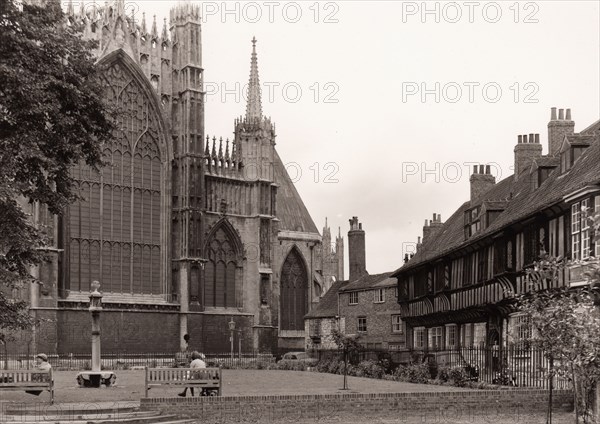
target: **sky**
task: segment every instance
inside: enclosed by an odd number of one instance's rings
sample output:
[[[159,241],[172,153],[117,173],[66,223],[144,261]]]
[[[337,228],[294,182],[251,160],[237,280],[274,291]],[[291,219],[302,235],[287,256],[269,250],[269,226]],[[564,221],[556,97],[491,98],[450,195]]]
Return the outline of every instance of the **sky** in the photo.
[[[485,1],[465,2],[355,1],[319,2],[259,1],[255,2],[198,2],[202,11],[203,68],[207,96],[205,125],[207,136],[233,137],[233,119],[245,113],[244,87],[248,82],[252,36],[256,36],[260,80],[263,91],[263,112],[277,124],[277,148],[319,230],[327,218],[334,234],[340,227],[347,244],[348,220],[357,215],[366,233],[367,269],[372,274],[397,269],[422,232],[423,221],[438,212],[444,221],[469,197],[469,177],[473,163],[491,164],[498,181],[513,173],[514,148],[519,134],[539,133],[545,154],[547,150],[547,127],[551,107],[571,108],[576,133],[600,118],[600,9],[598,1]],[[161,32],[163,19],[176,1],[126,1],[126,9],[146,13],[148,28],[155,13]]]

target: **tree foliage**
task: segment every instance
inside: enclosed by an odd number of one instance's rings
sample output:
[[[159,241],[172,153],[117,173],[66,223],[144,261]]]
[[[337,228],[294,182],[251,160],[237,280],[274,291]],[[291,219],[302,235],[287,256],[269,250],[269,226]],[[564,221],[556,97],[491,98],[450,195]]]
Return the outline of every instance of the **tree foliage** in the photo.
[[[550,376],[559,375],[569,378],[573,384],[576,408],[576,423],[578,421],[581,410],[584,423],[590,422],[591,398],[596,382],[600,380],[600,314],[596,304],[596,288],[600,282],[598,260],[594,258],[585,261],[570,262],[544,255],[528,273],[534,283],[529,293],[517,297],[519,309],[530,317],[533,330],[529,341],[531,345],[542,349],[551,365]],[[567,287],[551,290],[543,290],[538,284],[544,281],[553,281],[567,268],[577,267],[584,266],[587,270],[584,274],[590,284],[577,290]]]
[[[6,287],[31,280],[30,267],[45,259],[40,247],[45,246],[44,229],[33,224],[21,205],[35,202],[53,214],[60,214],[67,205],[77,198],[69,171],[74,164],[84,162],[96,169],[102,164],[102,148],[113,136],[112,112],[103,100],[103,89],[98,77],[101,70],[96,66],[92,51],[96,42],[83,40],[79,29],[67,21],[58,1],[49,1],[43,6],[24,4],[21,9],[11,0],[0,1],[0,288],[6,292],[0,298],[2,324],[1,330],[22,328],[26,323],[21,321],[24,304],[8,299]]]

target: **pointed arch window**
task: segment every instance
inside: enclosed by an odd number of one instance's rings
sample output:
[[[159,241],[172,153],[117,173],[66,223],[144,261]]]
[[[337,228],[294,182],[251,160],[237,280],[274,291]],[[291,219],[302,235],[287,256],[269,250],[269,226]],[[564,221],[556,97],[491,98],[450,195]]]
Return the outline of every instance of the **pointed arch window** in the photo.
[[[208,261],[205,266],[204,293],[204,307],[237,307],[238,303],[237,299],[238,275],[237,269],[238,265],[239,249],[233,234],[222,226],[214,231],[207,244],[206,252]]]
[[[122,60],[118,59],[108,65],[101,75],[107,102],[119,110],[113,142],[102,151],[107,165],[97,172],[82,162],[72,169],[76,189],[82,198],[70,205],[66,221],[66,233],[68,238],[65,288],[75,292],[88,292],[92,280],[100,280],[104,291],[117,294],[162,296],[166,291],[166,282],[164,277],[166,233],[161,231],[161,224],[168,199],[165,195],[166,177],[165,173],[166,153],[160,118],[146,89]]]
[[[308,274],[303,260],[298,250],[295,247],[288,255],[283,265],[281,274],[280,313],[280,330],[293,330],[300,331],[304,330],[304,316],[307,312],[307,304]]]

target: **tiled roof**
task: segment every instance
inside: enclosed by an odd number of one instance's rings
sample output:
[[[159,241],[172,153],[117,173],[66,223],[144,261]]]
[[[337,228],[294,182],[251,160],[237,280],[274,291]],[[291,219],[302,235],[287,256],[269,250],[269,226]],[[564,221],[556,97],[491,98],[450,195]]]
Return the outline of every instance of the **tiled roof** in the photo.
[[[595,132],[600,132],[600,120],[598,120],[585,129],[580,132],[580,134],[592,134]]]
[[[306,315],[305,314],[305,319],[316,318],[329,318],[334,317],[338,315],[338,292],[348,281],[335,281],[326,293],[321,298],[316,308],[315,308]]]
[[[536,164],[538,168],[543,167],[554,167],[559,165],[561,160],[557,157],[548,156],[544,156],[534,160],[535,166]]]
[[[295,231],[319,234],[318,230],[299,194],[289,176],[276,150],[275,149],[274,168],[274,175],[275,183],[279,185],[277,193],[277,217],[280,221],[280,229],[290,231]]]
[[[514,176],[510,176],[499,182],[481,196],[472,206],[470,202],[465,202],[442,226],[438,233],[425,242],[412,259],[391,274],[396,275],[468,245],[532,215],[539,211],[559,202],[567,195],[588,185],[600,182],[600,142],[597,135],[596,140],[586,150],[567,173],[561,174],[559,169],[554,169],[540,187],[536,189],[529,179],[522,177],[515,182]],[[498,200],[503,199],[509,200],[504,210],[489,227],[484,229],[467,240],[464,239],[464,212],[468,209],[488,200]]]
[[[354,281],[351,282],[344,286],[340,291],[346,292],[349,291],[363,290],[373,288],[377,288],[396,285],[398,281],[394,278],[390,278],[391,272],[377,274],[371,275],[367,274]]]

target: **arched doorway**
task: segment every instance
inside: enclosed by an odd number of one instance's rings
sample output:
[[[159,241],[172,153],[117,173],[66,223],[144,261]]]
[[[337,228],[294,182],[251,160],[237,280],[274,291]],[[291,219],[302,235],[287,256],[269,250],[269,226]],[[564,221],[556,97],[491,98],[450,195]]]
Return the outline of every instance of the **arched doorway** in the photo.
[[[287,257],[282,267],[281,276],[280,307],[280,330],[287,330],[304,331],[304,315],[308,312],[307,303],[308,275],[304,261],[301,256],[300,252],[294,247]]]

